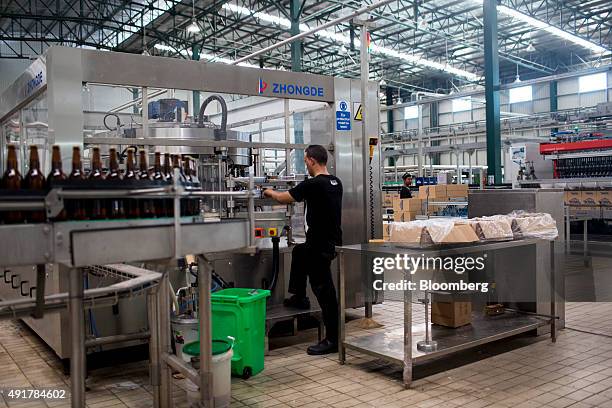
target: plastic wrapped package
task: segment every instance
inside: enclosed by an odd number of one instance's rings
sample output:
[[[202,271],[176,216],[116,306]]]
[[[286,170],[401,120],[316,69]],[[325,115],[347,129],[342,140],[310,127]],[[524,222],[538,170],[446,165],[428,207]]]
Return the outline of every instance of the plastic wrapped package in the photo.
[[[512,228],[512,218],[506,215],[494,215],[496,216],[474,218],[469,220],[470,225],[480,240],[485,241],[497,241],[512,240],[514,236]]]
[[[411,244],[416,245],[414,246],[426,245],[428,241],[431,241],[431,238],[427,236],[427,232],[425,228],[424,221],[418,221],[403,222],[396,222],[390,223],[389,230],[389,242],[397,242]]]
[[[514,211],[508,215],[512,218],[512,230],[515,238],[536,238],[550,240],[555,240],[558,236],[558,231],[555,220],[550,214],[544,213],[530,213],[523,211]]]
[[[463,221],[459,222],[453,219],[431,219],[427,220],[419,220],[408,222],[395,222],[390,225],[390,242],[398,242],[412,244],[424,247],[435,244],[462,243],[477,242],[479,239],[467,222]]]

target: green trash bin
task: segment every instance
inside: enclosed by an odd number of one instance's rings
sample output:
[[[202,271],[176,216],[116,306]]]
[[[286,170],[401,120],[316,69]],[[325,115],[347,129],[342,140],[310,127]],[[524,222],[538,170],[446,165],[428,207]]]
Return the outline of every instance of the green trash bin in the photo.
[[[246,378],[259,373],[264,369],[265,335],[266,299],[270,294],[270,290],[241,288],[231,288],[211,293],[212,315],[212,338],[225,338],[229,336],[235,338],[234,351],[231,364],[232,374]]]

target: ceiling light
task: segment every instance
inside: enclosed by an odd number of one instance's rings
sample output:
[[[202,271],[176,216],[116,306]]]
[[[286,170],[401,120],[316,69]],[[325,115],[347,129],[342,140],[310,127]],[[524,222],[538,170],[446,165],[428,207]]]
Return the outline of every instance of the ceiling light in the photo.
[[[186,28],[187,32],[192,33],[196,33],[200,32],[200,28],[197,23],[196,21],[195,10],[195,0],[192,0],[192,21],[190,25]]]
[[[504,5],[497,5],[497,11],[500,13],[509,17],[515,18],[535,28],[546,31],[551,34],[581,46],[597,53],[607,53],[611,51],[604,47],[563,30],[511,8]],[[482,0],[473,0],[481,4],[482,4]],[[536,51],[532,44],[533,50],[527,50],[530,52]]]
[[[527,52],[535,52],[536,50],[536,49],[533,44],[533,43],[530,42],[527,48],[526,49]]]
[[[480,76],[464,70],[450,66],[450,65],[428,60],[416,55],[404,53],[393,49],[377,45],[372,41],[370,49],[373,53],[403,60],[415,65],[440,70],[466,79],[470,81],[478,81]],[[291,27],[291,23],[287,18],[278,17],[262,12],[256,12],[244,7],[228,3],[224,3],[222,8],[233,13],[247,16],[250,15],[257,19],[287,28]],[[314,36],[326,38],[335,42],[342,44],[350,44],[350,36],[330,30],[323,29],[316,32]],[[301,32],[309,31],[312,27],[302,22],[299,26]],[[359,39],[355,38],[354,44],[359,48]]]
[[[187,32],[192,33],[196,33],[200,32],[200,28],[195,20],[192,20],[192,23],[186,28]]]

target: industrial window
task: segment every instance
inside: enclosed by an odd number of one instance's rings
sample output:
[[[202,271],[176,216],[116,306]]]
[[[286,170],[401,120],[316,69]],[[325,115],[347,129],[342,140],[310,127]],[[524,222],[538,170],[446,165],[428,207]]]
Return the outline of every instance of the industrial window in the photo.
[[[514,88],[509,89],[509,103],[513,103],[524,102],[532,101],[533,96],[532,95],[532,86],[527,86],[520,87]]]
[[[595,91],[602,90],[606,89],[607,85],[607,75],[606,71],[601,73],[587,75],[579,77],[579,92],[582,93]]]
[[[458,112],[467,111],[472,109],[472,105],[471,96],[467,96],[469,97],[453,99],[452,102],[452,111],[453,113]]]
[[[404,112],[404,119],[418,119],[419,110],[417,105],[413,105],[415,106],[411,106],[405,107]]]

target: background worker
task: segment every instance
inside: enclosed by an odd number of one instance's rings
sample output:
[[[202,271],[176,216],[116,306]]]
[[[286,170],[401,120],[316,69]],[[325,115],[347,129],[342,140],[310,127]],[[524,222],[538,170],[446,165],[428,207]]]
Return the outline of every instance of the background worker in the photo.
[[[280,192],[270,189],[264,190],[264,195],[284,204],[305,201],[306,242],[295,246],[292,252],[292,261],[288,291],[293,295],[285,301],[285,305],[306,309],[310,308],[310,301],[306,295],[307,279],[309,278],[311,287],[321,308],[327,337],[315,345],[308,347],[307,354],[320,355],[336,352],[338,344],[338,318],[339,312],[337,298],[330,267],[331,262],[336,255],[335,246],[342,244],[341,215],[343,187],[341,182],[337,177],[330,175],[326,167],[328,156],[326,149],[319,145],[311,145],[305,151],[304,160],[310,177],[287,192]]]
[[[401,188],[400,193],[400,199],[408,198],[412,198],[412,194],[410,188],[412,184],[412,175],[408,173],[403,173],[402,177],[404,184]]]

